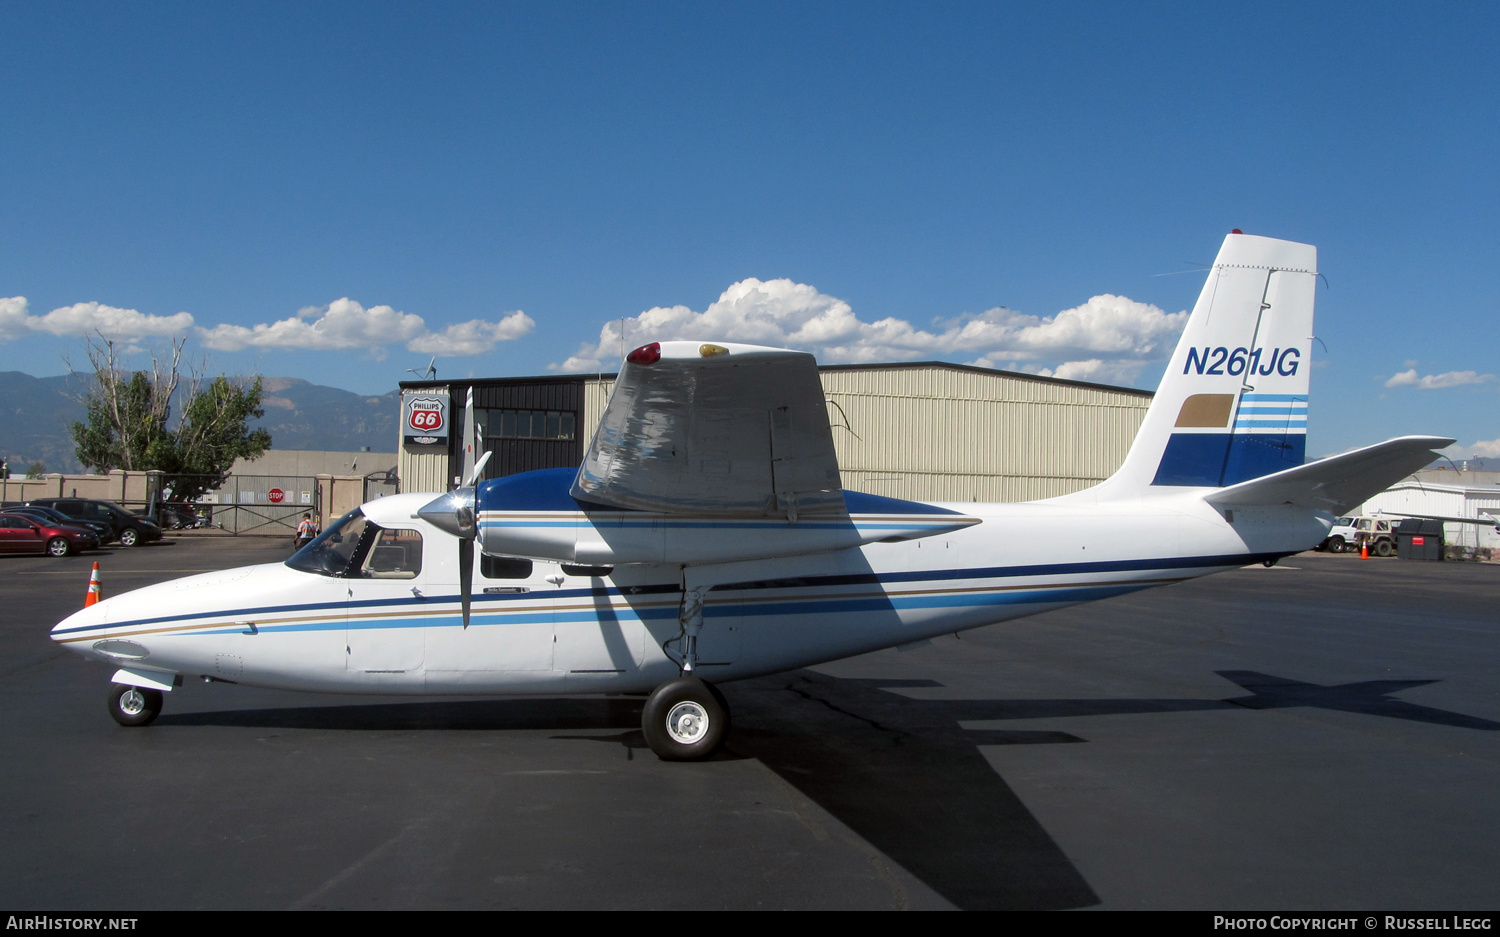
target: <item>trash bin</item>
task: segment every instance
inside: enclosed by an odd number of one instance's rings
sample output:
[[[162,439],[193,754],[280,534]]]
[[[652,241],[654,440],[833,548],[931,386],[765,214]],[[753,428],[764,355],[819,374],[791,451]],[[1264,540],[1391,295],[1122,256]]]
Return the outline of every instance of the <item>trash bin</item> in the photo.
[[[1395,530],[1397,545],[1397,558],[1402,559],[1440,561],[1444,559],[1443,522],[1438,520],[1413,518],[1401,520]]]

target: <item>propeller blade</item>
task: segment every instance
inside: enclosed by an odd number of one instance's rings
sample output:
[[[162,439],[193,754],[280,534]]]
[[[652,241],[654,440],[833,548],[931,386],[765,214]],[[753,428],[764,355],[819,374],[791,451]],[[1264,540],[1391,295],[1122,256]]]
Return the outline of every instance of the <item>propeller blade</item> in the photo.
[[[472,486],[475,475],[475,466],[477,438],[474,409],[474,396],[472,385],[468,391],[464,412],[462,476],[465,480],[464,486]]]
[[[474,487],[476,484],[485,466],[493,454],[493,450],[487,450],[474,466],[471,473],[470,477],[465,480],[465,487]]]
[[[459,560],[460,598],[462,611],[463,629],[467,628],[470,622],[474,553],[474,541],[469,538],[459,538]]]

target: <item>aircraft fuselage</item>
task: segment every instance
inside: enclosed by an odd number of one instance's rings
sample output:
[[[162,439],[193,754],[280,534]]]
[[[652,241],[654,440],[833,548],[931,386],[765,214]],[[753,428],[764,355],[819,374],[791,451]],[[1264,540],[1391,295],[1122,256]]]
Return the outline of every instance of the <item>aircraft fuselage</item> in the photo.
[[[394,496],[365,506],[370,519],[383,527],[417,530],[423,542],[421,570],[408,578],[339,578],[272,564],[203,574],[112,597],[57,624],[53,640],[135,674],[198,677],[283,689],[350,693],[524,695],[593,692],[646,692],[680,674],[684,585],[705,590],[697,674],[721,682],[823,662],[1264,561],[1307,549],[1327,536],[1328,516],[1295,507],[1216,511],[1195,492],[1181,491],[1132,501],[1097,504],[1076,497],[1020,504],[959,504],[939,506],[981,521],[964,529],[898,542],[876,542],[826,553],[700,566],[629,564],[600,575],[550,562],[533,562],[523,578],[474,576],[472,623],[464,629],[460,614],[456,538],[412,516],[432,495]],[[579,520],[557,511],[555,524]]]

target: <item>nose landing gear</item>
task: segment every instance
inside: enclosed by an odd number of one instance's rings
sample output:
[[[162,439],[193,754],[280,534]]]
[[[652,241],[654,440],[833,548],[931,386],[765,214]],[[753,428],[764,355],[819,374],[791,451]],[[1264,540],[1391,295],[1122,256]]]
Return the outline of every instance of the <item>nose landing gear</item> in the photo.
[[[122,726],[137,727],[148,725],[159,715],[163,704],[163,694],[158,690],[122,684],[112,684],[108,697],[110,715]]]

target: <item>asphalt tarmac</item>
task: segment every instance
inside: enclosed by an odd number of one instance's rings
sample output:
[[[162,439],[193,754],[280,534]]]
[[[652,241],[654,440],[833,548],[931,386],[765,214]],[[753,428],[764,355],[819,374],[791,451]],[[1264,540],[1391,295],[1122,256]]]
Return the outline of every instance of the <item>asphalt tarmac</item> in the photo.
[[[1494,911],[1500,894],[1500,566],[1309,555],[970,632],[906,652],[889,651],[724,687],[736,722],[725,753],[703,764],[660,763],[643,745],[638,698],[396,701],[190,684],[168,695],[164,714],[149,729],[118,728],[105,711],[108,668],[51,645],[48,628],[81,604],[92,560],[100,559],[106,595],[193,572],[286,558],[283,541],[202,537],[72,558],[0,557],[0,753],[0,913],[196,909],[786,908],[1189,909],[1217,912]]]

